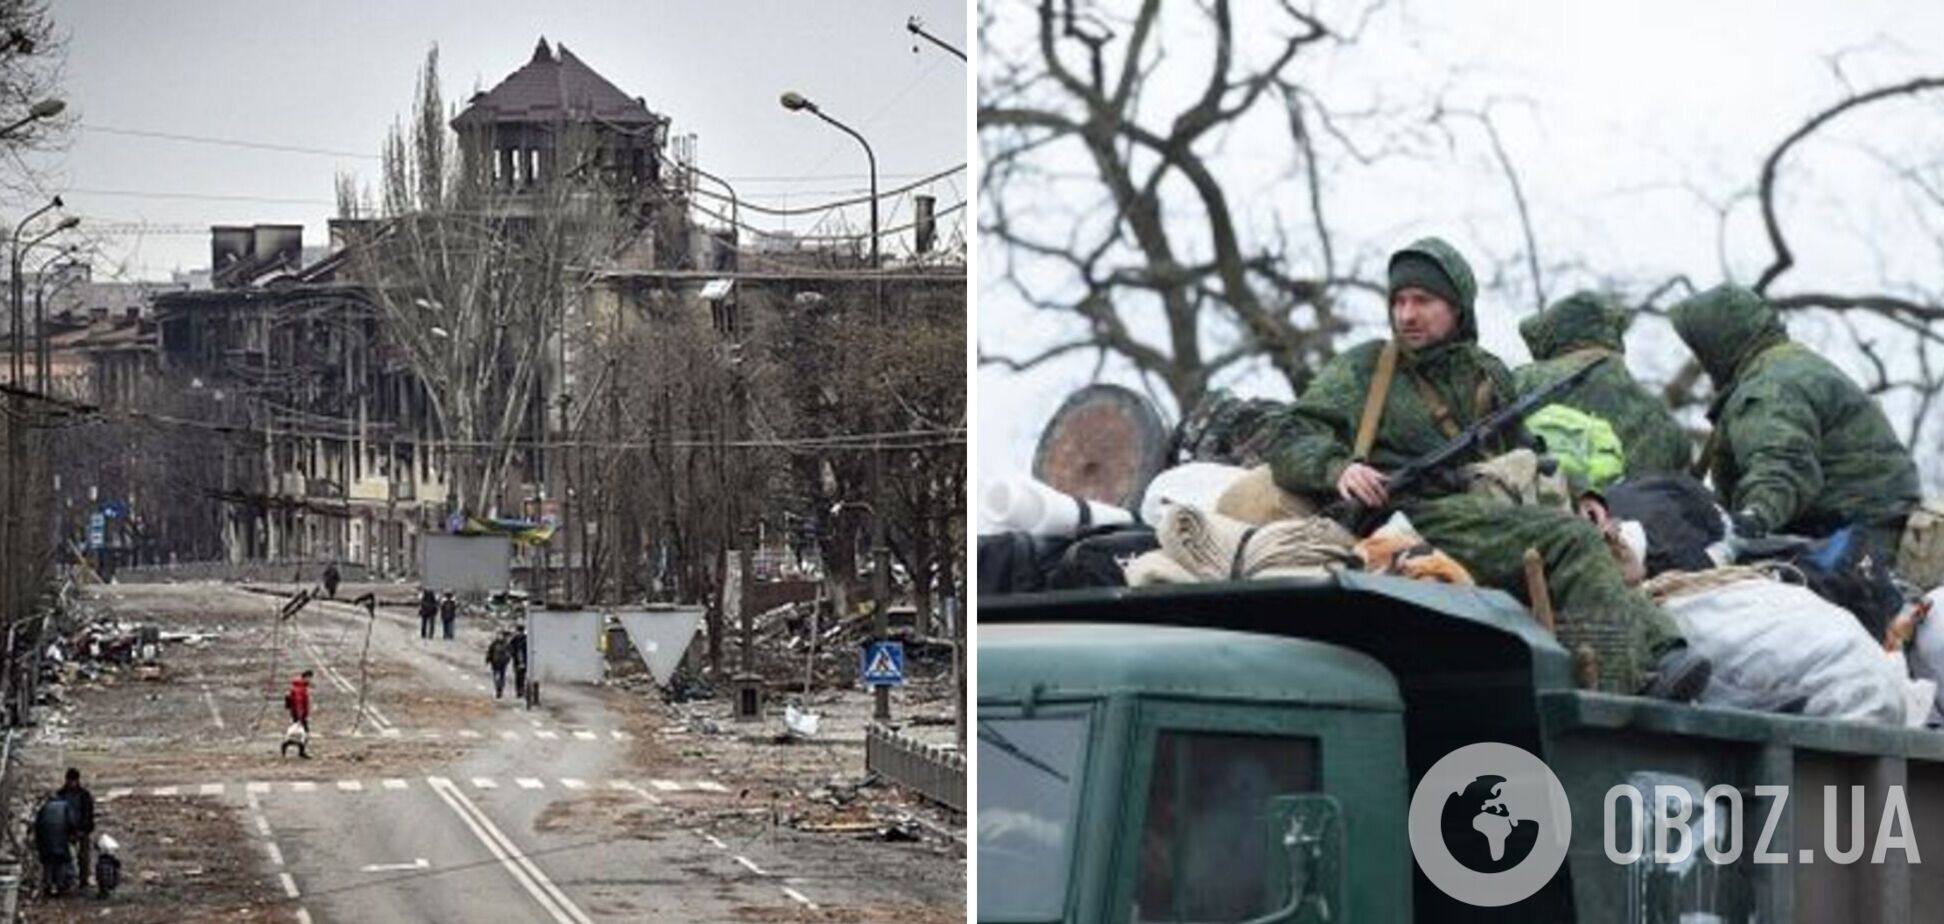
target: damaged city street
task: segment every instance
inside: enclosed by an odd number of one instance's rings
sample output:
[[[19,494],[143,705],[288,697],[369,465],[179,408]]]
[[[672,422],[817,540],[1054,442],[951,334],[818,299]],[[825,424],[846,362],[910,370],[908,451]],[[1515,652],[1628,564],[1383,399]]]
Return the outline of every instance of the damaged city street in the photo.
[[[125,882],[109,899],[45,899],[23,888],[22,909],[29,921],[289,920],[298,909],[314,920],[478,919],[480,908],[520,908],[505,919],[527,920],[548,907],[570,920],[731,921],[942,921],[963,919],[964,817],[865,771],[864,740],[871,695],[827,671],[804,695],[800,662],[758,719],[739,722],[725,696],[668,701],[640,664],[611,659],[612,683],[549,689],[539,710],[493,695],[483,652],[499,627],[487,616],[463,617],[452,641],[419,639],[411,608],[316,601],[283,621],[284,587],[201,583],[98,586],[75,594],[80,621],[72,637],[160,637],[124,660],[79,645],[49,660],[32,726],[18,730],[9,794],[19,818],[73,766],[95,798],[96,828],[119,842]],[[949,661],[928,677],[915,676],[893,699],[911,733],[952,741]],[[288,720],[280,703],[292,675],[315,671],[308,758],[278,752]],[[355,584],[346,590],[407,599],[409,587]],[[788,727],[785,712],[816,716],[814,735]],[[360,664],[367,627],[372,635],[369,663]]]

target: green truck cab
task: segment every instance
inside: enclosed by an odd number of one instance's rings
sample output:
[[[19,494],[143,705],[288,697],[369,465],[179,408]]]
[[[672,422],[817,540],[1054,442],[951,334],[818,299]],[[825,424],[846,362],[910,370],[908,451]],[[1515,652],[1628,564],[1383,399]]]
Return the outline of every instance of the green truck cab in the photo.
[[[978,644],[978,917],[981,922],[1606,922],[1694,924],[1944,922],[1944,873],[1927,873],[1921,859],[1944,865],[1944,733],[1690,706],[1576,690],[1568,654],[1507,594],[1347,572],[1332,578],[1030,594],[981,599]],[[1478,908],[1445,895],[1415,864],[1406,825],[1414,787],[1443,755],[1478,741],[1512,744],[1541,758],[1563,784],[1573,821],[1565,862],[1537,894],[1502,907]],[[1651,845],[1652,821],[1607,798],[1619,784],[1690,791],[1696,810],[1690,832],[1724,857],[1696,848],[1684,862],[1616,861],[1610,851],[1637,832]],[[1830,859],[1824,846],[1853,847],[1852,824],[1870,842],[1902,834],[1889,851],[1846,863]],[[1758,835],[1767,853],[1790,863],[1755,862]],[[1740,805],[1708,800],[1731,789]]]

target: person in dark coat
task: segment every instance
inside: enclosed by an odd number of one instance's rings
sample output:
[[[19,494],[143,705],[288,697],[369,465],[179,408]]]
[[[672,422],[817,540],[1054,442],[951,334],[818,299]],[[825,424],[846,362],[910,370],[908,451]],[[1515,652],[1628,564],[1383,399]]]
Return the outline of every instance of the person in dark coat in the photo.
[[[452,593],[448,591],[444,595],[439,604],[438,608],[443,630],[443,639],[448,640],[454,639],[454,625],[458,612],[458,604]]]
[[[78,862],[78,883],[83,890],[88,886],[94,858],[95,803],[91,792],[82,785],[79,769],[68,768],[63,786],[55,795],[68,802],[73,809],[74,823],[70,836]]]
[[[33,827],[35,849],[42,868],[44,895],[63,895],[73,883],[74,873],[70,843],[79,820],[76,807],[57,792],[48,796],[36,812]]]
[[[434,622],[439,612],[439,603],[432,590],[427,588],[422,591],[418,611],[421,622],[421,639],[432,639],[434,635]]]
[[[507,644],[515,675],[516,692],[522,697],[526,695],[528,660],[528,639],[524,626],[517,626]]]
[[[486,654],[486,659],[491,671],[496,699],[503,698],[507,669],[513,658],[510,639],[506,631],[501,631],[490,644]]]
[[[327,598],[335,600],[336,594],[340,581],[340,574],[334,562],[328,563],[322,574],[322,584]]]

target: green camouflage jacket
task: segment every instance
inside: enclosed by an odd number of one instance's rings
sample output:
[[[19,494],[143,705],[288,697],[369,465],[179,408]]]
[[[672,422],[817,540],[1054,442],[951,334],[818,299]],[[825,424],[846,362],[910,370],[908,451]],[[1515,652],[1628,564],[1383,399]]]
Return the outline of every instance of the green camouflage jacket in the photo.
[[[1693,443],[1662,401],[1632,378],[1624,364],[1624,332],[1629,321],[1626,310],[1599,292],[1581,291],[1522,321],[1518,328],[1536,361],[1513,372],[1517,392],[1523,395],[1554,383],[1606,355],[1614,358],[1561,398],[1559,403],[1601,417],[1613,426],[1624,447],[1627,475],[1686,474],[1692,461]]]
[[[1454,305],[1460,316],[1452,339],[1420,351],[1402,350],[1368,463],[1387,472],[1448,442],[1414,379],[1430,387],[1462,427],[1514,398],[1511,374],[1500,360],[1478,346],[1474,307],[1476,283],[1468,265],[1456,250],[1438,238],[1425,238],[1398,253],[1417,252],[1436,260],[1459,289],[1464,304]],[[1286,490],[1334,498],[1336,480],[1350,462],[1357,429],[1384,340],[1359,345],[1329,361],[1281,421],[1280,448],[1270,456],[1276,482]],[[1483,409],[1479,405],[1481,390],[1486,400]]]
[[[1682,301],[1669,312],[1676,331],[1700,359],[1717,393],[1707,415],[1716,427],[1711,443],[1713,485],[1730,510],[1753,512],[1769,530],[1824,536],[1847,522],[1880,525],[1900,522],[1920,500],[1916,466],[1877,403],[1832,363],[1789,339],[1777,313],[1754,291],[1726,284]]]

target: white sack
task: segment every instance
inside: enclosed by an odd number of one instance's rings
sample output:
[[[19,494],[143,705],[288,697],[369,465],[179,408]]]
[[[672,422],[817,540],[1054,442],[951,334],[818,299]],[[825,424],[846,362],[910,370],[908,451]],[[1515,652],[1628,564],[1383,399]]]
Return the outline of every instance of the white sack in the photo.
[[[1147,486],[1139,511],[1142,522],[1158,526],[1165,516],[1161,505],[1165,502],[1211,511],[1215,510],[1222,494],[1231,484],[1249,472],[1245,468],[1206,462],[1191,462],[1159,472]]]
[[[1691,648],[1712,660],[1715,676],[1734,687],[1808,698],[1805,715],[1902,725],[1906,710],[1906,677],[1852,614],[1803,587],[1766,580],[1749,580],[1667,599],[1662,605],[1683,631]],[[1710,696],[1705,692],[1699,702],[1709,704]]]

